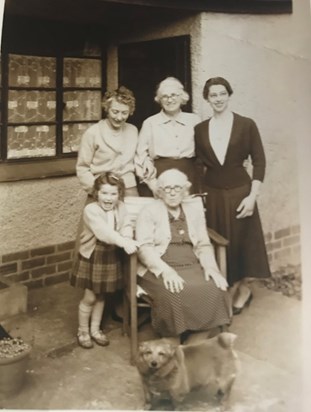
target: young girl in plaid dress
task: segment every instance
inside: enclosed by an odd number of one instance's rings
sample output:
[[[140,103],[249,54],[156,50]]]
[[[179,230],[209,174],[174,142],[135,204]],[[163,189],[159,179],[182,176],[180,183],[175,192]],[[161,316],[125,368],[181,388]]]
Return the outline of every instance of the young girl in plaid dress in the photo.
[[[100,330],[100,324],[105,304],[104,295],[122,289],[121,253],[123,248],[126,253],[131,254],[137,250],[137,243],[132,239],[133,233],[130,217],[126,212],[123,201],[125,185],[122,179],[112,173],[108,172],[98,176],[94,183],[94,191],[93,195],[95,200],[84,208],[83,217],[84,226],[80,238],[79,256],[76,262],[70,281],[71,285],[85,289],[83,297],[79,305],[79,315],[78,344],[84,348],[93,348],[93,340],[99,345],[104,346],[108,345],[109,341],[105,334]]]

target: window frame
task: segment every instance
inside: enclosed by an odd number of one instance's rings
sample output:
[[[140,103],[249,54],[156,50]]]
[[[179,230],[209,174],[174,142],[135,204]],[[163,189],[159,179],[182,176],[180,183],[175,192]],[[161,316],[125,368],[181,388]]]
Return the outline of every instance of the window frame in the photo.
[[[0,182],[13,181],[43,178],[58,176],[71,176],[76,174],[75,168],[77,152],[71,152],[63,153],[63,125],[69,124],[88,123],[95,123],[99,120],[78,120],[68,121],[63,119],[63,105],[65,92],[72,91],[88,91],[86,90],[100,91],[102,97],[106,87],[106,61],[103,54],[99,55],[70,54],[58,53],[60,54],[51,53],[45,54],[32,52],[18,53],[9,51],[1,53],[1,99],[2,103],[1,108],[0,129],[1,127],[0,151]],[[8,159],[7,154],[8,128],[13,125],[8,122],[8,102],[9,90],[18,89],[9,87],[9,54],[25,56],[51,57],[56,59],[56,81],[55,88],[48,88],[46,89],[50,91],[54,89],[56,94],[56,117],[54,122],[56,129],[56,151],[55,156],[37,157],[31,157],[15,159]],[[90,59],[101,60],[101,87],[67,87],[63,85],[63,67],[65,58]],[[39,87],[20,88],[26,90],[47,90]],[[101,118],[104,112],[101,109]]]

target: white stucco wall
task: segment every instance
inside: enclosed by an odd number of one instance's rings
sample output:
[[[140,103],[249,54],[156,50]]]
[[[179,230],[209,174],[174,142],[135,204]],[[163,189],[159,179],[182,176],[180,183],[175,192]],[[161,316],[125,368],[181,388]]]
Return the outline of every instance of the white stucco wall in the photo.
[[[296,7],[292,15],[255,16],[247,15],[203,14],[201,25],[202,34],[201,41],[201,56],[196,83],[202,85],[209,77],[222,76],[229,80],[234,91],[231,101],[232,110],[254,119],[257,123],[261,133],[267,156],[267,172],[259,203],[265,233],[293,225],[299,224],[298,183],[298,168],[297,147],[303,136],[298,133],[298,115],[304,105],[310,106],[311,95],[310,80],[311,61],[310,56],[310,43],[307,37],[307,22],[302,9]],[[197,108],[205,119],[210,113],[209,107],[200,96]],[[300,133],[308,133],[309,128],[303,130],[299,127]],[[297,96],[297,86],[300,90]],[[302,82],[305,86],[301,89]]]
[[[68,178],[59,178],[25,181],[5,183],[0,183],[0,255],[26,250],[33,248],[63,243],[71,241],[75,238],[78,224],[86,196],[80,187],[75,176]]]

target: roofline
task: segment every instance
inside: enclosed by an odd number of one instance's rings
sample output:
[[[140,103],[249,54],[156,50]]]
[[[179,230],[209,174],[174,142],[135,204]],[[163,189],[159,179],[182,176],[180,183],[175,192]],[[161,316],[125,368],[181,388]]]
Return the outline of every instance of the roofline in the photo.
[[[100,0],[105,2],[154,7],[196,11],[236,13],[261,13],[269,14],[292,13],[292,0]]]

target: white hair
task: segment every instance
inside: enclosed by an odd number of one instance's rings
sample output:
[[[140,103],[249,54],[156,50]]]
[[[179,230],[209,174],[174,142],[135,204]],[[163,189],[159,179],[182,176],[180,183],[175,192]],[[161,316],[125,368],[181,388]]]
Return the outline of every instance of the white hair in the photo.
[[[175,86],[178,90],[182,96],[182,100],[181,105],[185,105],[188,102],[189,98],[189,94],[184,90],[184,86],[183,85],[177,78],[173,77],[168,77],[159,83],[159,84],[157,88],[156,93],[154,100],[158,103],[160,104],[160,101],[163,93],[162,91],[164,87],[169,86]]]
[[[157,192],[166,186],[166,185],[174,183],[177,184],[177,183],[183,187],[189,190],[191,186],[191,184],[188,179],[187,175],[179,170],[172,168],[174,169],[169,169],[165,171],[160,174],[157,180],[157,187],[156,185]]]

